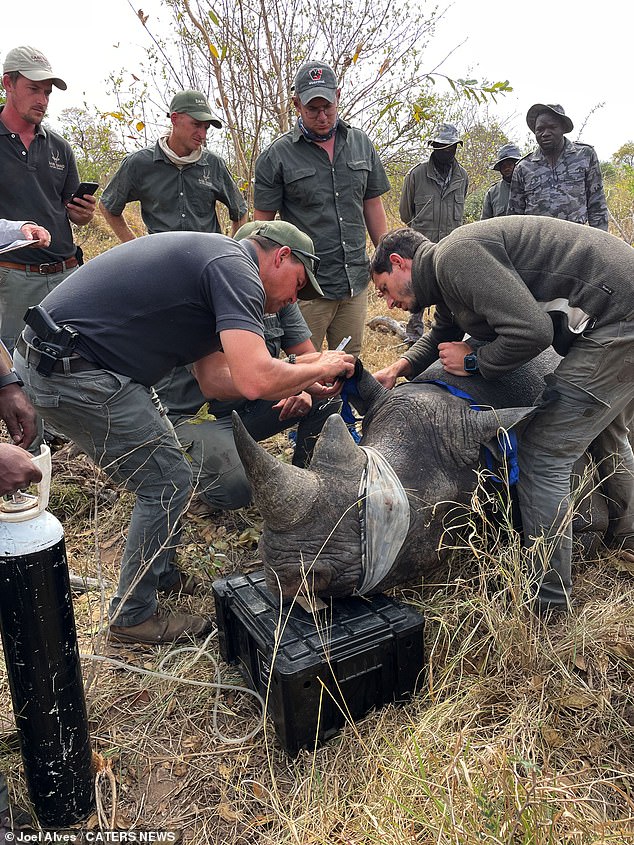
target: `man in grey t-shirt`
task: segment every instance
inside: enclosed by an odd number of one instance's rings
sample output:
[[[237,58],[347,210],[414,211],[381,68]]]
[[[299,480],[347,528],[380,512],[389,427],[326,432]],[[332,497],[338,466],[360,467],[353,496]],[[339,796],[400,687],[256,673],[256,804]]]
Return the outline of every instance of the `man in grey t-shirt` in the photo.
[[[263,315],[298,299],[321,295],[314,274],[313,242],[291,225],[278,220],[263,226],[240,244],[221,235],[184,232],[163,233],[126,243],[93,259],[46,298],[40,305],[61,331],[43,328],[30,319],[16,347],[15,366],[38,413],[84,450],[107,473],[137,495],[124,550],[118,587],[110,606],[110,636],[113,641],[159,643],[206,634],[210,626],[204,617],[158,612],[157,592],[193,592],[197,585],[173,565],[180,532],[180,517],[191,495],[192,475],[190,466],[151,386],[172,368],[192,363],[203,394],[220,398],[281,399],[308,387],[319,396],[335,395],[339,388],[324,386],[353,373],[353,356],[334,351],[301,356],[294,364],[272,358],[264,344]],[[60,348],[49,355],[41,345],[44,341]]]

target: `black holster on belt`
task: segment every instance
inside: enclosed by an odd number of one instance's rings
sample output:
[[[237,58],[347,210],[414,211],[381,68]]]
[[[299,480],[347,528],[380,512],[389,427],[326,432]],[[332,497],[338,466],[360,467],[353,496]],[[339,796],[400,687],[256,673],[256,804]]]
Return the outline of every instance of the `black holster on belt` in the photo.
[[[25,323],[33,330],[34,335],[29,342],[41,355],[36,370],[43,375],[49,376],[56,362],[62,359],[71,357],[74,352],[79,336],[77,331],[67,326],[58,326],[43,307],[39,305],[28,308],[24,317]]]

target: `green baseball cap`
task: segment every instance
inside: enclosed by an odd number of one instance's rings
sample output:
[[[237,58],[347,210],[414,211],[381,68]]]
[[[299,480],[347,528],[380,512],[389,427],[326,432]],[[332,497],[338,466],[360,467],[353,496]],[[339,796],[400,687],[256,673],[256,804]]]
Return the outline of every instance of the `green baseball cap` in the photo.
[[[292,224],[281,220],[272,221],[253,221],[242,226],[235,234],[235,240],[243,240],[257,234],[282,246],[288,246],[293,254],[305,267],[309,283],[299,290],[298,295],[299,300],[309,300],[319,297],[323,297],[323,292],[315,276],[318,269],[320,260],[314,253],[314,246],[311,238]]]
[[[7,54],[3,66],[3,74],[14,72],[18,72],[23,76],[32,81],[38,81],[51,80],[52,84],[62,90],[67,90],[67,85],[64,80],[54,75],[49,61],[39,50],[30,46],[21,46],[13,49]]]
[[[187,114],[196,120],[208,122],[217,129],[222,127],[221,121],[212,114],[208,100],[204,93],[192,89],[188,89],[179,92],[173,97],[169,107],[169,114],[176,113],[182,113]]]

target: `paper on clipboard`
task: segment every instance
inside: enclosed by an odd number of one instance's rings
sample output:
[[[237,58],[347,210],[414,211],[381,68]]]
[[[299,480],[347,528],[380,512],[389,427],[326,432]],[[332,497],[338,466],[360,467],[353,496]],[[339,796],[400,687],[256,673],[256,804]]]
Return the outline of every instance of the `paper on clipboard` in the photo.
[[[11,242],[10,243],[0,244],[0,254],[4,253],[30,245],[33,246],[34,242],[33,240],[18,239]]]

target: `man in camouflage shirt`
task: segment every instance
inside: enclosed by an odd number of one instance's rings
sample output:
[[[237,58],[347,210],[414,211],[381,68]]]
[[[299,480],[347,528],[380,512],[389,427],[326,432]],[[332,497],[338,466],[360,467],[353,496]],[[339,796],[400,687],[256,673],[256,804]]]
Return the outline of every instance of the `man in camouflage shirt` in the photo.
[[[514,170],[507,213],[556,217],[608,231],[608,213],[599,163],[595,150],[589,145],[571,141],[563,136],[573,130],[573,124],[560,104],[539,104],[532,105],[527,114],[527,124],[536,137],[538,148],[519,161]]]

